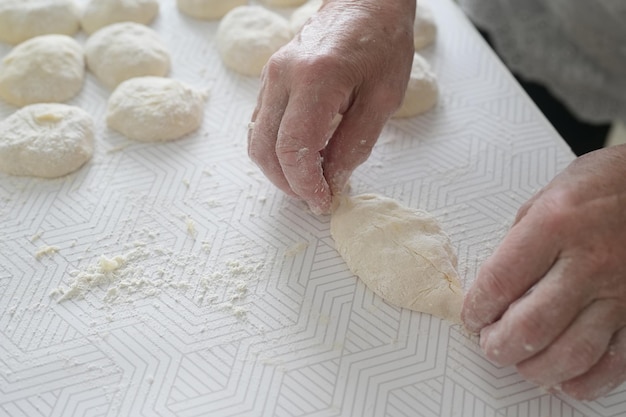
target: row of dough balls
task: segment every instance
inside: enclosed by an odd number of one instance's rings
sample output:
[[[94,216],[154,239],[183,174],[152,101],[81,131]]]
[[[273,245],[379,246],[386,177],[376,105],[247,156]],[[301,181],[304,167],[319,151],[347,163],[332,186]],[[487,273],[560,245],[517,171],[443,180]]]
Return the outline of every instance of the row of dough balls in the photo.
[[[170,61],[169,54],[153,30],[138,23],[126,22],[109,25],[99,30],[86,41],[85,50],[72,38],[66,35],[43,35],[28,40],[18,45],[6,56],[0,69],[0,97],[17,106],[25,106],[0,123],[0,171],[14,175],[54,178],[65,175],[76,170],[92,157],[94,143],[93,120],[89,114],[77,107],[54,103],[68,100],[80,91],[84,82],[85,62],[101,82],[114,90],[108,100],[106,119],[108,126],[131,139],[143,141],[164,141],[177,139],[197,129],[202,122],[206,92],[196,90],[182,82],[161,77],[169,71]]]
[[[58,34],[73,35],[82,27],[88,35],[109,24],[125,21],[131,21],[143,24],[149,24],[157,16],[159,9],[158,0],[91,0],[81,9],[74,0],[39,0],[35,1],[15,0],[1,0],[0,5],[0,41],[14,45],[34,37],[46,34]]]
[[[323,0],[311,0],[293,12],[289,21],[276,13],[258,6],[237,6],[228,11],[221,20],[217,30],[216,43],[220,57],[227,67],[241,74],[249,76],[259,76],[264,66],[273,54],[290,41],[292,38],[319,9]],[[436,76],[428,63],[423,57],[416,53],[414,57],[410,78],[403,102],[392,117],[397,118],[413,117],[434,107],[438,100],[439,90]],[[414,24],[414,48],[419,50],[433,43],[437,33],[437,27],[430,7],[420,1],[417,8]],[[232,0],[231,5],[238,3]]]
[[[66,175],[78,169],[94,155],[94,123],[91,115],[78,107],[59,103],[38,103],[25,106],[0,122],[0,171],[10,175],[54,178]],[[197,129],[202,123],[206,93],[194,89],[182,82],[168,78],[147,76],[132,78],[120,84],[108,99],[106,119],[108,126],[130,138],[141,141],[165,141],[177,139]]]
[[[141,24],[129,22],[111,24],[99,30],[88,38],[84,48],[74,39],[66,35],[51,34],[34,37],[14,47],[3,60],[0,69],[0,98],[10,104],[18,107],[39,102],[64,102],[75,96],[83,87],[85,75],[85,64],[104,85],[112,89],[125,80],[139,76],[165,76],[170,70],[170,54],[154,30]]]

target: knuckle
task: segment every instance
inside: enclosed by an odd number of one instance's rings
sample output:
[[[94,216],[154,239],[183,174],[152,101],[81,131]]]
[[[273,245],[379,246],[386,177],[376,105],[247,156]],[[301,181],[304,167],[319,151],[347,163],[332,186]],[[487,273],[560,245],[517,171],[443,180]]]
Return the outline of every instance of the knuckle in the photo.
[[[523,349],[528,352],[537,352],[542,349],[549,334],[545,321],[540,318],[537,312],[523,312],[517,316],[516,320],[517,332],[523,344]]]

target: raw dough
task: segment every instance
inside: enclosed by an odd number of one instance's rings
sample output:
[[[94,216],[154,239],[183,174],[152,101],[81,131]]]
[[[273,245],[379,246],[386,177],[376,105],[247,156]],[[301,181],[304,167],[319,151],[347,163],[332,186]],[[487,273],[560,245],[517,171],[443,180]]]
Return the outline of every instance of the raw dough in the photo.
[[[40,102],[62,102],[71,98],[79,92],[83,85],[85,70],[83,47],[71,37],[64,35],[43,35],[28,40],[15,47],[3,60],[0,69],[0,98],[15,106],[20,106]]]
[[[159,4],[157,0],[90,0],[84,9],[81,20],[81,26],[86,32],[90,34],[108,25],[115,23],[129,21],[147,25],[152,22],[159,12]]]
[[[109,127],[118,131],[129,138],[141,141],[170,141],[181,137],[197,129],[202,123],[205,101],[208,93],[195,90],[180,81],[158,77],[140,77],[128,80],[119,85],[109,98],[106,119]]]
[[[323,0],[310,0],[305,4],[297,9],[293,12],[290,18],[290,25],[292,33],[295,34],[299,32],[307,21],[310,18],[317,13],[323,4]]]
[[[419,0],[416,9],[416,14],[414,22],[414,44],[415,50],[419,50],[429,45],[435,41],[437,33],[437,26],[431,9],[423,0]]]
[[[268,6],[273,7],[294,7],[303,5],[307,0],[260,0],[260,2]]]
[[[463,294],[456,270],[457,259],[449,240],[434,217],[423,211],[415,210],[402,206],[392,199],[371,194],[352,197],[340,196],[331,218],[331,233],[337,249],[352,272],[356,275],[374,292],[392,304],[413,310],[428,313],[459,324],[463,298]]]
[[[27,106],[17,111],[0,123],[0,171],[13,175],[52,178],[63,176],[80,168],[93,155],[94,129],[93,121],[90,115],[80,108],[63,104],[53,103],[43,103]]]
[[[164,76],[169,72],[170,64],[170,54],[155,31],[143,25],[132,22],[123,22],[107,26],[94,33],[87,41],[85,47],[87,66],[101,82],[110,88],[114,88],[120,83],[130,78],[144,76]]]
[[[220,22],[216,37],[216,42],[219,54],[226,66],[239,73],[251,76],[259,76],[264,66],[269,59],[277,50],[290,41],[292,34],[287,20],[280,15],[258,6],[240,6],[230,11]]]
[[[239,6],[243,6],[248,4],[248,0],[177,0],[177,6],[182,12],[192,17],[200,19],[211,20],[220,19],[231,10]]]
[[[403,118],[415,116],[431,109],[438,102],[439,90],[436,76],[427,61],[417,53],[414,56],[410,77],[402,104],[398,110],[394,113],[393,118]]]
[[[36,36],[47,34],[60,34],[71,35],[79,30],[79,9],[73,0],[0,0],[0,41],[14,45]]]

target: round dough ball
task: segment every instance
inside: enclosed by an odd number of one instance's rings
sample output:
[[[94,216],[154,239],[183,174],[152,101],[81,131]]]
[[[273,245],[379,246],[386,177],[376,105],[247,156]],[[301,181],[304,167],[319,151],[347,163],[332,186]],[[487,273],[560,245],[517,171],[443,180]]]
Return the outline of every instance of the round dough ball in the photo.
[[[307,0],[259,0],[263,3],[268,6],[275,7],[294,7],[303,5]]]
[[[248,4],[248,0],[177,0],[177,6],[182,12],[192,17],[200,19],[211,20],[220,19],[231,10],[239,6],[243,6]]]
[[[393,118],[403,118],[415,116],[425,112],[435,106],[438,100],[439,90],[436,76],[427,61],[417,53],[414,56],[410,77],[403,101],[399,109],[394,113]]]
[[[80,108],[63,104],[53,103],[43,103],[27,106],[17,111],[0,123],[0,171],[13,175],[52,178],[63,176],[76,170],[93,156],[94,126],[91,116]]]
[[[15,47],[3,60],[0,69],[0,98],[13,105],[20,106],[40,102],[62,102],[71,98],[81,90],[84,80],[85,68],[83,48],[71,37],[64,35],[43,35],[26,41]]]
[[[157,0],[90,0],[85,7],[81,20],[81,26],[86,32],[90,34],[108,25],[115,23],[129,21],[147,25],[152,22],[159,12],[159,4]]]
[[[242,74],[252,76],[259,76],[264,66],[272,55],[280,48],[291,40],[292,34],[287,20],[281,16],[259,6],[240,6],[230,11],[221,21],[217,30],[216,41],[219,54],[225,65],[231,69]]]
[[[123,22],[104,27],[92,35],[87,41],[85,47],[87,66],[103,84],[110,88],[114,88],[120,83],[130,78],[144,76],[164,76],[169,72],[170,64],[170,54],[154,30],[143,25],[132,22]]]
[[[48,34],[59,34],[72,35],[79,30],[79,9],[73,0],[0,0],[0,41],[14,45],[36,36]]]
[[[431,8],[425,4],[423,0],[420,0],[417,5],[414,23],[414,46],[415,50],[419,50],[433,43],[436,38],[437,32],[437,26]]]
[[[290,18],[290,25],[292,33],[295,34],[299,32],[307,21],[310,18],[317,13],[323,4],[323,0],[310,0],[305,4],[297,9],[293,12]]]
[[[108,126],[131,139],[148,142],[167,141],[177,139],[197,129],[202,124],[204,105],[208,93],[195,90],[189,86],[179,81],[160,77],[138,77],[126,81],[119,85],[109,98],[106,119]]]

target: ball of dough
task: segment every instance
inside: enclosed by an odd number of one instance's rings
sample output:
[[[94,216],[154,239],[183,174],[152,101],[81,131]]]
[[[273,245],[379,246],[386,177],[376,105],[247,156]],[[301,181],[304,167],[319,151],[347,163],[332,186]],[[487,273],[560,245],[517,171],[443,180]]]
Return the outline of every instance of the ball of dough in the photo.
[[[415,50],[419,50],[433,43],[436,38],[437,32],[437,26],[431,8],[421,0],[419,0],[417,5],[414,23],[414,46]]]
[[[303,5],[307,0],[260,0],[261,3],[263,3],[268,6],[275,7],[294,7]]]
[[[53,103],[41,103],[27,106],[17,111],[0,123],[0,171],[13,175],[52,178],[63,176],[80,168],[93,155],[94,129],[93,120],[89,114],[80,108],[63,104]]]
[[[114,88],[120,83],[130,78],[144,76],[164,76],[169,72],[170,64],[170,54],[154,30],[143,25],[132,22],[123,22],[104,27],[88,38],[85,47],[87,66],[103,84],[110,88]]]
[[[182,12],[192,17],[200,19],[211,20],[220,19],[231,10],[239,6],[243,6],[248,4],[248,0],[177,0],[177,6]]]
[[[16,44],[33,37],[48,34],[60,34],[71,35],[79,30],[79,9],[73,0],[0,0],[0,42]]]
[[[159,4],[157,0],[90,0],[83,10],[81,21],[81,26],[86,32],[90,34],[108,25],[115,23],[129,21],[147,25],[154,20],[159,11]]]
[[[396,200],[372,194],[366,194],[353,197],[343,196],[334,201],[338,205],[332,213],[330,231],[338,251],[352,272],[356,275],[374,292],[392,304],[413,310],[428,313],[456,323],[461,323],[460,315],[463,299],[463,293],[456,269],[457,258],[449,239],[435,218],[429,213],[400,205]]]
[[[405,118],[415,116],[425,112],[435,106],[438,100],[439,90],[436,76],[427,61],[417,53],[414,56],[410,77],[402,104],[392,117],[397,118]]]
[[[293,12],[290,18],[290,25],[292,33],[295,34],[299,32],[307,21],[310,18],[317,13],[323,4],[323,0],[310,0],[305,4],[297,9]]]
[[[20,106],[40,102],[62,102],[71,98],[81,90],[84,80],[85,68],[83,48],[71,37],[64,35],[43,35],[28,40],[15,47],[3,60],[0,69],[0,98],[13,105]]]
[[[291,40],[292,34],[287,20],[280,15],[258,6],[240,6],[230,11],[221,21],[217,30],[216,41],[219,54],[226,66],[239,73],[251,76],[259,76],[264,66],[272,55],[280,48]]]
[[[131,139],[148,142],[161,141],[168,141],[177,139],[197,129],[202,123],[205,101],[208,93],[195,90],[189,86],[179,81],[160,77],[138,77],[126,81],[119,85],[109,98],[106,119],[108,126]]]

